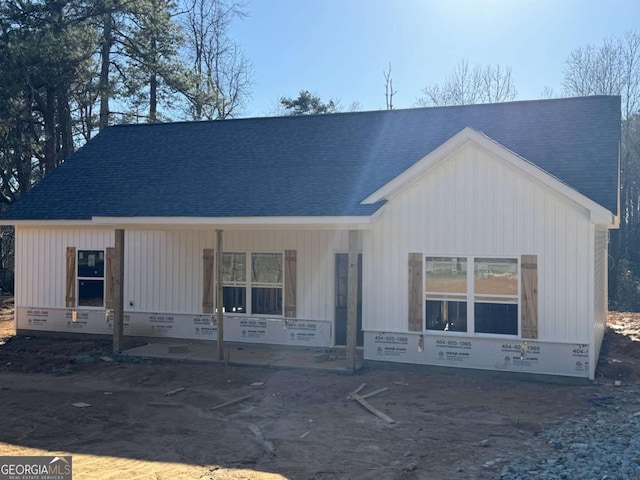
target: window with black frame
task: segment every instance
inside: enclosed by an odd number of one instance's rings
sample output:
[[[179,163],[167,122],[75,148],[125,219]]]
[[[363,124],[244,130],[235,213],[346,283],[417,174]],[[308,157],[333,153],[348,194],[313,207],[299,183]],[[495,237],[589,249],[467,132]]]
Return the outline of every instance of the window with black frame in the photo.
[[[104,307],[104,282],[105,260],[103,250],[78,250],[77,274],[78,290],[78,307]]]

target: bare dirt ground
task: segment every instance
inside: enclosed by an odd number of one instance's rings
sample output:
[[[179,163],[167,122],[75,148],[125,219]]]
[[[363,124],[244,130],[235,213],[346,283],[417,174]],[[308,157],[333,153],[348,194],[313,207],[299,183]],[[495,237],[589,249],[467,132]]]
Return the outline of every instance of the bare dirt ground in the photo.
[[[527,377],[461,370],[440,371],[417,366],[368,365],[354,377],[314,371],[118,359],[111,362],[99,359],[109,353],[110,343],[95,339],[66,340],[13,336],[12,305],[5,301],[0,311],[0,455],[72,454],[75,479],[212,479],[491,479],[510,458],[552,448],[537,434],[569,417],[583,422],[595,407],[589,400],[616,395],[616,389],[640,389],[640,314],[612,313],[595,383],[582,385],[542,382]],[[385,423],[346,397],[363,383],[367,383],[361,394],[385,387],[389,389],[368,399],[371,404],[395,420],[394,424]],[[214,410],[215,406],[246,397],[241,401]],[[165,393],[183,386],[184,390],[167,397]],[[503,459],[487,469],[486,461]],[[91,405],[83,408],[72,405],[79,402]],[[640,403],[625,408],[640,410]]]

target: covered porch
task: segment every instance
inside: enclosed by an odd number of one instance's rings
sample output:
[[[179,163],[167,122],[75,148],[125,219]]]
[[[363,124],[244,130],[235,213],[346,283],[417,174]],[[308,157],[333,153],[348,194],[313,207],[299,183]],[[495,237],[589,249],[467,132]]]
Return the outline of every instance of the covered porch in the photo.
[[[276,368],[295,368],[319,370],[329,372],[350,374],[362,368],[363,364],[362,351],[357,349],[353,370],[347,360],[345,347],[321,348],[290,347],[284,346],[249,343],[225,342],[224,346],[223,359],[219,360],[219,353],[216,342],[179,341],[168,339],[153,339],[144,345],[122,350],[121,355],[129,357],[150,358],[177,361],[204,363],[222,363],[233,366],[246,366]]]

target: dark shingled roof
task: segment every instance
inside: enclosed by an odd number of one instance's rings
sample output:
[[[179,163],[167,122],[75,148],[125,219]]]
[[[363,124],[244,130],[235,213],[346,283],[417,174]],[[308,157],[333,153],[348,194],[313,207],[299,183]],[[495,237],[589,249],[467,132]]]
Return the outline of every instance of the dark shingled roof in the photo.
[[[467,126],[474,128],[566,183],[612,212],[617,213],[618,152],[620,137],[620,96],[594,96],[590,97],[462,106],[304,116],[117,126],[105,129],[0,216],[10,220],[64,220],[89,219],[93,216],[168,216],[201,217],[370,215],[382,205],[360,205],[361,201]]]

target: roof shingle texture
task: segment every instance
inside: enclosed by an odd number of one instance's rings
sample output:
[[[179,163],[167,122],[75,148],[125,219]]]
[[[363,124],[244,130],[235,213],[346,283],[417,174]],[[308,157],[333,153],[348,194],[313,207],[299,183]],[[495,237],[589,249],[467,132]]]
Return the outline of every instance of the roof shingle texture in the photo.
[[[5,219],[24,220],[77,220],[100,216],[129,217],[141,216],[222,217],[272,216],[325,216],[370,215],[382,205],[360,205],[361,201],[466,127],[474,128],[551,174],[612,212],[617,213],[618,152],[620,137],[620,97],[595,96],[578,98],[463,106],[305,116],[118,126],[105,129],[0,216]]]

